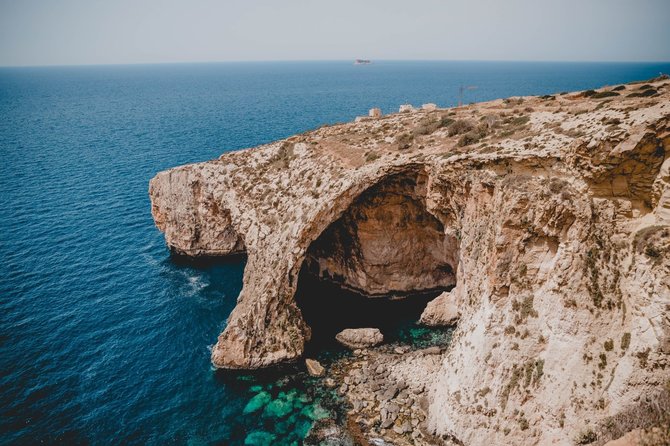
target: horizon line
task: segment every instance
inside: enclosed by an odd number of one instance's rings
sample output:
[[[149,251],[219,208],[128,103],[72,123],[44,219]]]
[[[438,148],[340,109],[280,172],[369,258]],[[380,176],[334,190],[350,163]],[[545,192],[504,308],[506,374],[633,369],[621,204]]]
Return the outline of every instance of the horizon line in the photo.
[[[257,59],[188,61],[130,62],[90,63],[56,64],[30,64],[0,65],[0,69],[13,68],[41,68],[94,67],[133,66],[160,65],[224,64],[263,63],[301,63],[310,62],[314,63],[325,62],[342,62],[353,63],[357,58],[350,59]],[[670,63],[670,60],[555,60],[545,59],[539,60],[517,59],[369,59],[374,66],[374,62],[497,62],[520,63],[591,63],[595,64],[602,63],[639,64],[655,64],[653,63],[665,64]]]

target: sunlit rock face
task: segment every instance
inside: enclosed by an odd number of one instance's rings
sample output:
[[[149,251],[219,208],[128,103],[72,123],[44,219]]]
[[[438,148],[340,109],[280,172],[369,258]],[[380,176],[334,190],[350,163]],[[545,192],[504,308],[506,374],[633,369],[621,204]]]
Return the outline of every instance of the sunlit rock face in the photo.
[[[306,260],[308,268],[324,279],[334,281],[342,286],[370,296],[379,295],[414,293],[449,287],[455,284],[455,273],[458,255],[458,243],[454,236],[446,236],[441,222],[426,210],[425,199],[427,174],[423,173],[411,175],[403,174],[390,177],[364,192],[339,219],[329,226],[309,248]]]
[[[459,320],[451,345],[424,374],[401,356],[388,369],[406,381],[419,380],[426,389],[426,432],[470,444],[571,444],[580,432],[603,431],[609,417],[634,413],[666,384],[670,350],[670,82],[663,78],[644,85],[632,84],[591,94],[580,93],[501,100],[448,110],[415,110],[356,123],[328,126],[254,149],[225,154],[218,160],[178,167],[158,174],[151,182],[152,215],[171,249],[190,256],[229,254],[244,251],[247,255],[243,290],[211,354],[215,367],[254,369],[301,357],[312,334],[295,299],[300,272],[306,269],[325,279],[372,297],[454,287],[427,307],[422,317],[428,324]]]

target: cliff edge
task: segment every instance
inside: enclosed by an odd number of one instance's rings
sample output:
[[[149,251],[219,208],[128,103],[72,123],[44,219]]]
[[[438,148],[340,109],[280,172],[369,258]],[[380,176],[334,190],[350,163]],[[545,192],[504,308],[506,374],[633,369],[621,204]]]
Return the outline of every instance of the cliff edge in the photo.
[[[191,257],[247,253],[242,292],[212,352],[212,362],[220,368],[260,368],[301,356],[312,332],[294,299],[301,269],[370,296],[452,289],[429,304],[422,319],[439,324],[455,307],[461,316],[453,340],[429,378],[425,429],[438,437],[468,444],[570,444],[610,418],[639,408],[668,382],[670,333],[670,80],[658,80],[576,93],[499,100],[452,109],[417,110],[321,128],[258,148],[226,153],[216,160],[183,166],[159,173],[150,183],[152,214],[172,251]]]

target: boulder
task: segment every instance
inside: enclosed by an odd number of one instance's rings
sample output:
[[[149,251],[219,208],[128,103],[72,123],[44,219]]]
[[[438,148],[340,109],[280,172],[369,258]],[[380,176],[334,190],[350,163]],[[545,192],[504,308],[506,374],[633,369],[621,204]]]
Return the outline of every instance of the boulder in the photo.
[[[421,324],[429,326],[448,326],[456,324],[460,318],[460,314],[456,303],[456,299],[452,291],[444,292],[428,303],[421,316],[420,321]]]
[[[375,328],[359,328],[355,329],[345,329],[336,335],[336,340],[345,346],[351,349],[357,349],[376,346],[383,342],[383,336],[379,329]]]
[[[325,374],[325,370],[323,366],[316,360],[307,358],[305,362],[307,370],[310,376],[316,377],[320,377]]]
[[[421,106],[422,110],[431,111],[433,111],[437,109],[437,105],[433,103],[426,103],[428,104],[424,104]]]
[[[382,115],[381,109],[379,108],[373,108],[369,110],[369,117],[374,118],[376,119],[381,117]]]
[[[400,106],[399,111],[401,113],[411,112],[414,111],[414,107],[410,104],[404,104]]]

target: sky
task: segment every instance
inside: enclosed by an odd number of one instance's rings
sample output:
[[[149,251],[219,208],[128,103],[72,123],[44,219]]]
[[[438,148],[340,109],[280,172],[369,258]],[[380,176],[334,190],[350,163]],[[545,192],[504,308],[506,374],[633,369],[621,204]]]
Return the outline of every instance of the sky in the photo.
[[[0,66],[31,65],[58,65],[273,60],[351,60],[356,58],[410,60],[670,61],[670,0],[274,0],[0,0]]]

